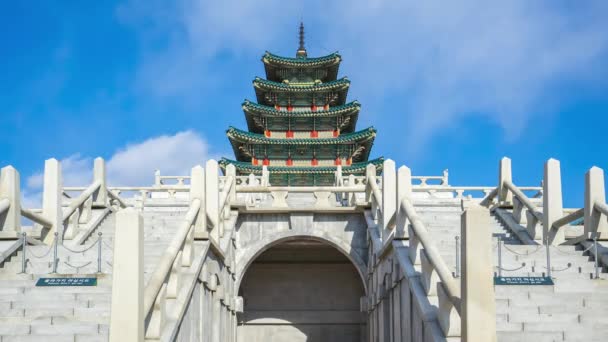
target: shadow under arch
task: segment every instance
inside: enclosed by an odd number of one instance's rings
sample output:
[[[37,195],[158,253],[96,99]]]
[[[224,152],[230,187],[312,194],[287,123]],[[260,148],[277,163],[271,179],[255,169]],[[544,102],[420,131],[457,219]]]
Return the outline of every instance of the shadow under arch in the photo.
[[[365,278],[367,267],[365,261],[361,256],[361,251],[338,236],[334,238],[323,235],[289,232],[277,232],[249,245],[237,258],[235,288],[243,303],[242,312],[238,314],[237,337],[253,342],[267,342],[271,335],[274,342],[342,342],[365,341],[367,321],[366,317],[361,311],[361,299],[365,297],[367,292]]]
[[[269,237],[270,239],[261,240],[252,245],[248,246],[244,254],[239,256],[236,267],[237,274],[235,288],[239,292],[241,284],[244,277],[252,263],[263,253],[273,247],[289,241],[306,240],[310,240],[323,243],[336,249],[349,259],[359,275],[366,296],[368,292],[366,278],[367,266],[362,256],[348,243],[342,240],[326,235],[305,234],[290,232],[279,232]]]

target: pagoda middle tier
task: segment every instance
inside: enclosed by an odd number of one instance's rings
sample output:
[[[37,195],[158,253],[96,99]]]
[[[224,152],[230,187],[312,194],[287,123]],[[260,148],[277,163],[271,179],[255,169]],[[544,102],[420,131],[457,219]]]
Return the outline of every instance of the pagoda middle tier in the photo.
[[[290,132],[297,131],[310,131],[311,127],[313,131],[328,131],[340,133],[350,133],[354,131],[361,106],[357,101],[351,102],[340,106],[330,107],[326,109],[321,107],[296,107],[291,110],[262,105],[246,100],[242,105],[250,132],[265,134],[271,136],[279,136],[290,137]]]
[[[356,125],[361,106],[357,101],[346,103],[350,82],[346,77],[338,79],[338,70],[342,57],[337,53],[310,59],[304,46],[303,29],[301,25],[300,30],[300,45],[294,58],[280,56],[266,52],[262,58],[267,79],[256,77],[253,82],[257,103],[247,100],[242,105],[248,128],[248,132],[231,127],[226,131],[237,160],[223,159],[220,165],[224,168],[229,164],[234,164],[239,175],[261,174],[262,168],[268,167],[271,185],[331,185],[334,181],[334,173],[339,165],[344,174],[364,174],[376,133],[374,127],[356,132]],[[382,157],[373,161],[380,173]]]
[[[260,134],[245,131],[230,127],[227,133],[237,160],[250,162],[254,165],[295,166],[295,165],[308,166],[350,165],[350,164],[367,160],[377,131],[373,127],[354,133],[342,134],[336,137],[331,136],[311,138],[306,136],[289,138],[275,138]]]

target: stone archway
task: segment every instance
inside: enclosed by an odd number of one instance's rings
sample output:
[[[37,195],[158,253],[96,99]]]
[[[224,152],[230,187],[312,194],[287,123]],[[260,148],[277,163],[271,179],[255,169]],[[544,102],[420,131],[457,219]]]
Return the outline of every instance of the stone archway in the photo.
[[[302,234],[297,232],[287,231],[275,233],[249,245],[245,248],[238,251],[236,257],[236,288],[239,289],[244,276],[250,265],[263,253],[269,249],[289,241],[306,240],[317,241],[333,247],[351,261],[358,273],[363,284],[366,294],[367,292],[367,282],[366,280],[367,266],[363,256],[348,242],[328,234]]]
[[[238,340],[250,342],[342,342],[363,341],[365,333],[365,317],[360,311],[360,298],[365,295],[365,284],[360,273],[365,264],[357,264],[360,260],[353,261],[353,256],[347,254],[337,246],[319,238],[290,236],[275,240],[272,244],[253,252],[253,258],[243,265],[239,290],[239,295],[243,297],[243,313],[239,315]]]

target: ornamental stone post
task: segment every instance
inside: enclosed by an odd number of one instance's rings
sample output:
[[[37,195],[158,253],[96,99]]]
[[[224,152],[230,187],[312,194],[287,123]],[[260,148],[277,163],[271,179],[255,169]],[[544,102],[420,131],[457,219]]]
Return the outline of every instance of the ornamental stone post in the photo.
[[[554,159],[550,159],[545,163],[544,170],[543,193],[543,239],[548,239],[549,244],[556,245],[563,243],[565,240],[565,234],[563,229],[556,230],[552,228],[554,222],[563,216],[563,209],[562,194],[561,179],[560,162]]]
[[[405,166],[401,166],[398,170],[397,175],[397,192],[396,215],[396,231],[395,238],[402,238],[407,239],[409,236],[408,224],[408,220],[405,213],[402,209],[401,204],[403,200],[411,198],[412,190],[412,185],[411,172],[410,168]]]
[[[601,240],[608,240],[608,223],[604,220],[601,219],[601,213],[594,209],[595,203],[606,203],[604,180],[604,173],[602,169],[594,166],[585,174],[585,197],[584,220],[584,226],[585,236],[592,239],[595,235]]]
[[[54,239],[54,233],[57,232],[61,241],[63,230],[62,195],[62,179],[61,166],[59,161],[53,158],[52,158],[45,161],[44,174],[43,197],[43,216],[49,220],[53,224],[44,237],[44,242],[47,244],[51,244]]]
[[[391,232],[391,229],[395,226],[388,226],[396,213],[397,190],[396,167],[395,162],[389,158],[383,162],[382,185],[382,214],[383,240],[386,241]]]
[[[210,237],[219,242],[220,235],[219,208],[219,170],[217,161],[211,159],[207,161],[205,173],[205,204],[207,219],[207,227],[210,232]]]
[[[495,298],[493,280],[492,236],[489,230],[490,224],[489,209],[477,205],[469,207],[461,216],[461,246],[463,266],[461,281],[462,304],[461,311],[461,324],[462,340],[469,342],[496,342],[496,321]]]
[[[263,165],[262,170],[262,174],[261,185],[264,186],[270,186],[269,178],[270,176],[268,168],[266,165]]]
[[[500,161],[499,168],[499,173],[498,196],[498,203],[507,205],[511,204],[513,200],[513,196],[509,189],[504,185],[505,181],[512,182],[512,178],[511,159],[507,157],[503,157]]]
[[[11,235],[14,234],[17,238],[17,233],[21,231],[21,208],[20,201],[21,197],[20,192],[20,176],[18,171],[11,166],[6,166],[0,170],[0,200],[7,199],[9,203],[9,207],[4,213],[0,213],[0,231],[2,231],[3,235],[7,234]]]
[[[119,211],[116,215],[116,225],[114,243],[112,291],[109,342],[116,342],[129,341],[144,342],[144,315],[143,311],[144,301],[143,295],[144,287],[143,273],[144,269],[143,254],[143,218],[135,209],[130,208]]]
[[[94,160],[94,181],[99,181],[101,185],[99,189],[93,194],[94,205],[99,206],[106,206],[108,202],[107,186],[106,179],[106,167],[104,159],[99,157]]]
[[[231,164],[230,164],[226,166],[226,176],[228,177],[232,177],[233,184],[229,193],[228,199],[232,204],[236,199],[236,169],[235,165]]]
[[[206,210],[206,206],[205,202],[206,198],[205,185],[205,170],[202,166],[198,165],[191,169],[190,194],[190,202],[196,199],[200,200],[201,203],[199,212],[194,222],[194,232],[195,238],[205,239],[208,238]]]
[[[376,181],[376,166],[370,163],[366,166],[365,178],[366,182]],[[366,201],[370,202],[372,197],[372,191],[371,184],[367,184],[366,187]]]

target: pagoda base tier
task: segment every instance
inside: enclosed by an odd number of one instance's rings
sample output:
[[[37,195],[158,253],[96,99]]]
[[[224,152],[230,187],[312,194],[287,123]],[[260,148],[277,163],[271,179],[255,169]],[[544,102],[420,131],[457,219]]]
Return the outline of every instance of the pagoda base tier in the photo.
[[[267,166],[270,176],[270,184],[273,186],[304,186],[308,185],[323,186],[330,186],[335,184],[335,176],[336,166]],[[257,175],[262,175],[263,166],[255,166],[250,163],[231,160],[224,158],[219,163],[222,170],[225,170],[226,166],[230,164],[234,165],[239,176],[252,174]],[[342,166],[342,172],[344,176],[352,174],[358,176],[365,175],[366,168],[368,164],[374,164],[379,175],[382,171],[383,157],[366,162],[355,163],[349,166]]]

